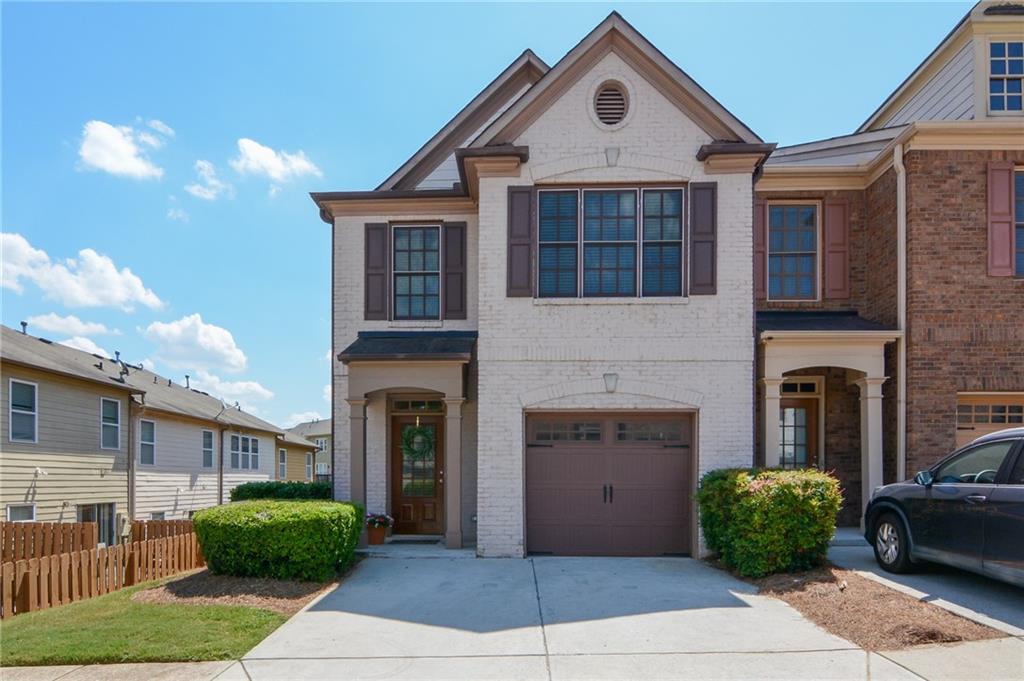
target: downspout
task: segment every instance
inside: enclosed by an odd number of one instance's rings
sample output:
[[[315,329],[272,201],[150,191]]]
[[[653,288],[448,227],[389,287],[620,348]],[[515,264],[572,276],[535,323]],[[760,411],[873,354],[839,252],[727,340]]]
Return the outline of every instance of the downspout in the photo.
[[[907,439],[906,435],[907,409],[906,405],[907,377],[907,235],[906,169],[903,160],[904,147],[902,143],[897,143],[893,150],[893,165],[896,172],[897,189],[896,193],[897,207],[897,303],[898,325],[901,336],[897,341],[897,476],[897,480],[906,480],[906,453]]]
[[[218,497],[218,505],[222,505],[224,503],[223,496],[224,456],[225,433],[229,430],[225,427],[219,428],[219,439],[220,443],[219,452],[217,489]]]
[[[128,459],[128,515],[129,527],[131,522],[135,520],[136,496],[136,468],[135,464],[137,451],[133,434],[133,426],[135,415],[135,402],[134,395],[129,394],[128,399],[128,412],[127,429],[128,445],[127,449]]]

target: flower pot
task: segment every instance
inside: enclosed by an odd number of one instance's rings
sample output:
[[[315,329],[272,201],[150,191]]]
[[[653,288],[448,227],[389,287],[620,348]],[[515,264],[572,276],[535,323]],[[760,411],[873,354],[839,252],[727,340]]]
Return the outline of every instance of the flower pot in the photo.
[[[367,530],[368,538],[368,543],[371,545],[379,545],[385,542],[387,527],[382,527],[368,526]]]

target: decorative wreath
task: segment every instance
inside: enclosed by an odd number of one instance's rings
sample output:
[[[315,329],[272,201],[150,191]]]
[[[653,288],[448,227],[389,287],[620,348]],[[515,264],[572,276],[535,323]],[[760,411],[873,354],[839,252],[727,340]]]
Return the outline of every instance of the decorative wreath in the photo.
[[[433,456],[435,444],[435,437],[433,428],[422,426],[413,426],[405,429],[402,435],[401,449],[404,456],[414,460],[424,460]]]

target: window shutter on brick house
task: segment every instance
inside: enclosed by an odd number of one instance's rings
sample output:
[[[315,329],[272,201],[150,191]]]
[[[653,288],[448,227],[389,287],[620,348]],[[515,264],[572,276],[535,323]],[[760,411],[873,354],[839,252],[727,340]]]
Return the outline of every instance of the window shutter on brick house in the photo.
[[[689,224],[690,240],[690,295],[714,295],[717,290],[716,242],[717,238],[717,183],[691,183],[690,188],[690,219]]]
[[[388,225],[384,223],[365,223],[364,309],[364,319],[369,320],[388,320],[388,282],[389,268]]]
[[[466,256],[466,222],[444,222],[443,227],[443,258],[444,276],[442,290],[444,298],[442,313],[442,319],[467,319],[466,286],[467,271]]]
[[[847,201],[841,199],[827,198],[824,203],[823,251],[824,255],[824,297],[828,299],[845,299],[850,297],[850,254],[849,205]]]
[[[988,258],[987,267],[989,276],[1008,277],[1014,274],[1014,254],[1013,250],[1014,224],[1013,218],[1014,200],[1013,180],[1014,166],[1012,162],[992,162],[988,166]]]
[[[755,299],[762,300],[766,298],[766,266],[767,262],[766,243],[766,202],[761,199],[755,199],[754,203],[753,224],[753,270]]]
[[[508,187],[507,297],[531,297],[533,293],[532,261],[534,248],[533,239],[533,187],[529,186]]]

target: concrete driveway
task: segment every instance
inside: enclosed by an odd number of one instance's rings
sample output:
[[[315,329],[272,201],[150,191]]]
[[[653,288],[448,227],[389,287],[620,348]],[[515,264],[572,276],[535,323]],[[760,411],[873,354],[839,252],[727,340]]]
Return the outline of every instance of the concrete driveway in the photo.
[[[686,559],[539,558],[520,560],[370,558],[363,561],[341,586],[281,627],[242,659],[250,679],[344,678],[349,679],[611,679],[637,678],[882,679],[918,679],[902,667],[824,632],[781,601],[756,595],[755,589],[697,561]]]

